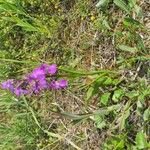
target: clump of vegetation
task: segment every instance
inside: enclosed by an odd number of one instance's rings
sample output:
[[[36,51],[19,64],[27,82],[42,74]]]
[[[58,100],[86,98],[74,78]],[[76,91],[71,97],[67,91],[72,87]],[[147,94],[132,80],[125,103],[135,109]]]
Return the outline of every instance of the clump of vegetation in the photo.
[[[0,93],[0,149],[5,150],[24,149],[31,150],[35,149],[46,150],[64,149],[90,150],[94,149],[103,150],[126,150],[150,149],[150,135],[149,131],[150,115],[150,57],[149,27],[148,10],[149,2],[134,0],[70,0],[40,0],[36,1],[28,0],[0,0],[0,11],[1,15],[0,20],[0,41],[1,45],[0,54],[0,78],[1,84]],[[29,85],[24,85],[26,80]]]

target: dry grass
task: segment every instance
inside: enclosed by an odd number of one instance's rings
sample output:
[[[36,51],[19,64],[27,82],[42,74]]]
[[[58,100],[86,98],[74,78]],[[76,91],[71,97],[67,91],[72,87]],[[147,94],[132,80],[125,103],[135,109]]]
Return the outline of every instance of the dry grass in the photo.
[[[142,97],[140,97],[149,87],[149,68],[150,64],[149,60],[135,60],[139,57],[143,56],[149,59],[150,49],[150,40],[148,31],[138,27],[134,32],[141,36],[146,50],[141,49],[136,53],[125,52],[118,49],[118,45],[123,44],[128,45],[133,47],[138,45],[136,37],[129,28],[125,28],[123,23],[124,19],[127,14],[111,3],[107,8],[100,10],[94,6],[98,2],[94,0],[62,1],[44,1],[41,5],[36,2],[28,2],[23,1],[22,5],[28,13],[42,24],[42,30],[45,26],[49,27],[49,33],[28,32],[22,27],[17,27],[12,23],[5,21],[9,28],[5,30],[5,25],[1,25],[2,32],[5,36],[1,39],[2,43],[2,47],[5,51],[0,53],[0,57],[3,58],[22,61],[57,63],[60,66],[64,66],[73,70],[83,70],[87,73],[96,70],[105,70],[114,71],[114,74],[108,73],[103,76],[119,81],[116,85],[106,85],[100,84],[97,93],[89,99],[89,103],[85,100],[89,87],[94,87],[95,80],[99,74],[94,76],[93,75],[83,76],[76,78],[71,74],[65,76],[69,81],[69,88],[63,91],[47,91],[28,99],[28,103],[32,107],[41,126],[49,132],[57,133],[66,138],[59,140],[48,136],[42,132],[36,124],[32,115],[25,107],[21,100],[17,101],[7,109],[5,104],[0,105],[5,111],[0,114],[0,119],[2,126],[6,124],[10,127],[13,126],[17,130],[12,135],[18,138],[7,143],[13,146],[9,148],[6,143],[0,142],[0,146],[6,145],[1,149],[13,149],[15,141],[17,143],[16,150],[36,149],[39,150],[73,150],[75,149],[66,139],[70,140],[83,150],[112,150],[110,149],[122,150],[126,149],[131,150],[136,144],[136,134],[140,131],[144,131],[145,137],[149,140],[149,121],[143,121],[143,115],[145,110],[149,108],[149,96],[144,97],[145,101],[141,102]],[[60,112],[66,112],[79,115],[92,113],[96,110],[103,108],[108,108],[117,104],[120,104],[120,108],[102,116],[106,124],[103,128],[97,126],[96,114],[79,121],[74,121],[68,117],[64,117]],[[7,66],[2,74],[8,77],[19,77],[23,74],[28,72],[36,66],[26,62],[25,64],[13,63],[11,61],[1,65]],[[143,9],[143,17],[138,20],[149,30],[150,22],[150,14],[149,12],[150,2],[142,0],[138,1],[138,5]],[[122,89],[126,92],[119,102],[113,101],[113,93],[118,89]],[[103,93],[111,92],[108,104],[105,106],[101,103],[100,98]],[[9,123],[9,120],[16,120],[14,118],[18,113],[23,115],[18,122]],[[118,121],[125,117],[124,129],[120,129],[121,123]],[[132,98],[133,94],[129,92],[135,92],[140,93],[139,97]],[[123,138],[125,147],[119,149],[118,146],[122,141]],[[22,139],[21,135],[24,130],[27,132],[26,136]],[[137,19],[135,12],[132,12],[132,18]],[[7,99],[18,100],[12,95]],[[15,15],[21,18],[26,18],[22,15]],[[107,143],[111,147],[102,147]],[[35,22],[31,19],[27,20],[32,23]],[[125,94],[130,94],[131,99]],[[24,113],[29,113],[25,118]],[[0,139],[3,139],[6,134],[4,134]],[[28,125],[24,125],[24,120]],[[1,100],[3,102],[3,94]],[[114,141],[119,143],[113,143]]]

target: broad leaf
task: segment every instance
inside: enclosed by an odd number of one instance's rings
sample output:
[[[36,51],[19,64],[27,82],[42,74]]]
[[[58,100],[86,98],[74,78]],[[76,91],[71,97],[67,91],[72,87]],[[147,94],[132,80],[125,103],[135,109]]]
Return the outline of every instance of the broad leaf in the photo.
[[[90,98],[94,95],[94,87],[90,87],[87,92],[86,95],[86,101],[88,102]]]
[[[127,27],[132,26],[136,27],[136,28],[144,26],[140,23],[140,22],[130,17],[126,17],[123,22],[123,24],[127,26]]]
[[[122,114],[121,113],[121,117],[119,117],[117,121],[119,124],[119,129],[122,130],[125,128],[126,120],[129,116],[130,114],[130,107],[129,109],[130,105],[130,101],[128,101],[125,106]]]
[[[110,0],[99,0],[99,1],[96,5],[96,7],[100,7],[105,5],[109,3]]]
[[[105,127],[106,126],[106,122],[105,121],[101,115],[95,115],[94,118],[95,123],[97,128],[101,129]]]
[[[16,6],[10,3],[5,2],[1,4],[0,5],[0,11],[6,11],[10,13],[14,13],[26,15],[26,14],[22,7],[18,5],[19,6]]]
[[[114,0],[114,3],[123,10],[127,12],[129,14],[130,13],[130,9],[128,5],[122,0]]]
[[[104,93],[101,97],[100,101],[101,101],[102,104],[107,105],[109,98],[111,93]]]
[[[131,47],[124,45],[119,45],[118,48],[123,51],[134,53],[138,51],[136,47]]]
[[[147,108],[144,112],[143,117],[144,121],[146,121],[150,120],[150,108]]]
[[[125,127],[126,120],[129,116],[130,114],[130,110],[128,108],[128,110],[124,112],[120,119],[120,127],[119,125],[120,130],[123,130]]]
[[[114,92],[112,99],[114,102],[118,102],[122,97],[124,93],[125,92],[121,89],[119,89],[115,91]]]
[[[147,148],[147,144],[148,146],[144,133],[141,131],[137,133],[136,138],[136,146],[138,149],[142,149]]]
[[[109,85],[113,84],[113,81],[109,76],[104,82],[103,84],[105,85]]]

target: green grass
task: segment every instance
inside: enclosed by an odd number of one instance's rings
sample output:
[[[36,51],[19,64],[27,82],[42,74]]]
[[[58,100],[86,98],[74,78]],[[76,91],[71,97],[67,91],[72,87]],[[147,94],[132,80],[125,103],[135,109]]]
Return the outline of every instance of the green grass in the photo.
[[[146,2],[137,0],[130,0],[127,2],[124,0],[71,0],[47,0],[43,1],[39,0],[35,1],[29,0],[0,0],[0,82],[12,78],[19,79],[42,63],[55,63],[59,65],[60,75],[69,81],[69,87],[61,91],[48,91],[42,92],[38,95],[18,98],[6,91],[0,89],[0,150],[17,150],[21,149],[26,150],[75,150],[127,150],[146,150],[150,148],[150,135],[149,131],[150,111],[149,102],[150,96],[150,52],[149,31],[146,13],[148,10]]]

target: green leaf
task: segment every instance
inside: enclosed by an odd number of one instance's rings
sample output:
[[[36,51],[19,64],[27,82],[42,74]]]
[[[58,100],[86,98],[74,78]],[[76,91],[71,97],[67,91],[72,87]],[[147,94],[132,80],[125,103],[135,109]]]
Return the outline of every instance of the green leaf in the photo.
[[[130,13],[130,9],[128,5],[122,0],[114,0],[114,3],[123,10],[126,11],[129,15]]]
[[[126,120],[129,116],[130,114],[130,110],[128,108],[128,110],[124,112],[124,113],[120,119],[120,127],[119,125],[120,130],[123,130],[125,127]]]
[[[143,26],[140,22],[130,17],[126,17],[123,22],[124,25],[128,27],[130,26],[134,26],[134,27],[138,28]]]
[[[111,94],[112,93],[104,93],[101,97],[100,101],[101,101],[102,104],[107,105],[109,98]]]
[[[136,0],[129,0],[129,4],[132,8],[133,7],[136,5]]]
[[[114,82],[113,81],[110,77],[107,77],[105,81],[102,83],[105,85],[110,85]]]
[[[22,27],[27,31],[39,31],[37,27],[35,27],[26,21],[20,19],[20,18],[14,16],[12,17],[1,17],[5,20],[10,21],[17,23],[15,24]]]
[[[99,0],[99,1],[96,5],[96,7],[99,7],[104,6],[109,3],[110,0]]]
[[[144,133],[141,131],[137,133],[136,138],[136,146],[138,149],[142,149],[147,148],[147,144],[148,146]]]
[[[129,117],[130,113],[130,101],[128,101],[124,107],[123,112],[121,115],[121,117],[119,117],[117,121],[119,124],[119,129],[122,130],[125,128],[126,119]]]
[[[10,3],[5,2],[1,4],[0,5],[0,11],[6,11],[10,13],[10,12],[20,14],[26,15],[26,14],[22,7],[18,5],[19,6],[16,6]]]
[[[135,5],[134,9],[135,7],[135,11],[138,17],[143,17],[143,15],[142,8],[137,5]]]
[[[142,50],[146,52],[146,49],[142,38],[138,33],[136,36],[137,46],[137,48],[140,50]]]
[[[89,114],[85,114],[84,116],[84,114],[80,115],[73,114],[69,112],[60,112],[61,115],[69,119],[76,120],[80,120],[88,118],[90,115]]]
[[[86,95],[86,101],[90,101],[89,100],[94,94],[94,87],[90,87],[87,92]]]
[[[125,92],[121,89],[119,89],[115,91],[114,92],[112,99],[114,102],[118,102],[122,97],[124,93]]]
[[[144,121],[148,121],[150,118],[150,108],[147,108],[144,112],[143,117]]]
[[[103,20],[102,24],[108,29],[110,30],[111,28],[107,20]]]
[[[113,73],[111,74],[115,73],[117,73],[109,70],[101,70],[88,72],[87,70],[82,71],[78,71],[71,69],[73,68],[68,68],[64,67],[60,66],[62,67],[59,67],[59,69],[65,72],[72,74],[72,75],[75,74],[79,76],[85,76],[90,75],[103,74],[108,74]]]
[[[144,102],[146,98],[149,94],[150,93],[150,89],[147,87],[147,89],[143,89],[143,91],[141,91],[139,96],[138,99],[142,102]]]
[[[118,111],[120,110],[121,106],[120,104],[116,104],[118,105],[113,105],[108,107],[104,109],[105,108],[100,108],[99,110],[95,110],[93,113],[94,115],[98,115],[96,114],[101,115],[99,114],[103,115],[107,115],[106,114],[108,115],[110,112],[115,110]]]
[[[136,60],[145,61],[149,61],[150,60],[150,56],[146,55],[148,56],[140,56],[132,58],[132,60]]]
[[[139,95],[138,91],[131,91],[127,93],[126,94],[127,97],[132,99],[139,96]]]
[[[115,150],[122,149],[125,147],[125,139],[120,139],[120,141],[116,141]]]
[[[122,80],[118,79],[113,79],[112,84],[115,85],[116,85],[122,82]]]
[[[101,129],[105,127],[106,126],[106,122],[105,121],[101,115],[95,115],[94,118],[95,123],[97,128]]]
[[[95,84],[96,82],[97,86],[100,86],[104,84],[104,83],[107,79],[107,77],[105,76],[100,76],[95,80]]]
[[[123,51],[134,53],[138,51],[136,47],[131,47],[124,45],[119,45],[118,48]]]

